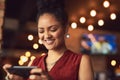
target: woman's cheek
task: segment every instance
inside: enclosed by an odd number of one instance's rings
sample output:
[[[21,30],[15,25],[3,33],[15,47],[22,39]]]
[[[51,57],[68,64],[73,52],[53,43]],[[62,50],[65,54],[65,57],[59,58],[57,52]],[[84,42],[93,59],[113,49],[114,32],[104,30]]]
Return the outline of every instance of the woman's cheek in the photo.
[[[63,38],[64,36],[64,32],[62,31],[60,31],[56,33],[55,36],[55,37],[59,38]]]
[[[42,34],[38,34],[40,40],[43,40],[43,35]]]

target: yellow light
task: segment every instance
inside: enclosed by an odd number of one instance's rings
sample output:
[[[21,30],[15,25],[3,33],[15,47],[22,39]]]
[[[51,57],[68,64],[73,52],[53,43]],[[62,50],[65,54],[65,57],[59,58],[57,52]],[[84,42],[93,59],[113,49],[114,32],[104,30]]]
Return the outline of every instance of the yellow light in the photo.
[[[29,59],[25,56],[20,56],[20,60],[23,62],[27,62],[28,60]]]
[[[34,43],[33,46],[34,49],[38,49],[39,47],[40,46],[36,43]]]
[[[93,31],[94,29],[93,25],[89,25],[88,28],[89,31]]]
[[[25,54],[26,57],[30,57],[31,56],[31,52],[30,51],[26,51]]]
[[[71,25],[72,28],[75,29],[77,28],[77,23],[75,22],[74,21]]]
[[[116,14],[115,13],[111,13],[110,18],[111,20],[115,20],[116,18]]]
[[[29,34],[31,35],[28,35],[28,40],[32,41],[34,39],[33,35]]]
[[[110,2],[108,1],[104,1],[103,4],[104,7],[107,8],[110,6]]]
[[[84,17],[82,17],[78,20],[82,23],[85,23],[86,22],[86,18]]]
[[[18,63],[19,65],[23,65],[25,63],[21,60],[19,60]]]
[[[35,56],[31,56],[30,60],[33,61],[36,57]]]
[[[91,10],[90,13],[91,16],[94,17],[96,16],[96,10]]]
[[[101,18],[99,21],[98,19],[98,24],[99,26],[103,26],[104,24],[104,22]]]
[[[111,63],[112,66],[116,66],[116,60],[112,60]]]

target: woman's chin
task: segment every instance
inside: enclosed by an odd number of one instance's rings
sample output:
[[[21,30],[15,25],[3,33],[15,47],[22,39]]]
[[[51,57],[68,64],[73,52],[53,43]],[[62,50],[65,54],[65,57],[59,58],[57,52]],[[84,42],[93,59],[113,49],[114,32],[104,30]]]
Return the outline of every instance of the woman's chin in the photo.
[[[49,50],[55,49],[51,46],[47,46],[45,47]]]

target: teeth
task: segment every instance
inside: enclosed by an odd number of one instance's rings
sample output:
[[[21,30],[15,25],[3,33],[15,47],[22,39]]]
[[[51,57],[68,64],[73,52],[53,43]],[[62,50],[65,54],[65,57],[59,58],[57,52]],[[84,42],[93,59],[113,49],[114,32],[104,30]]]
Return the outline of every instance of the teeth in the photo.
[[[46,40],[46,43],[49,44],[53,43],[53,41],[51,40]]]

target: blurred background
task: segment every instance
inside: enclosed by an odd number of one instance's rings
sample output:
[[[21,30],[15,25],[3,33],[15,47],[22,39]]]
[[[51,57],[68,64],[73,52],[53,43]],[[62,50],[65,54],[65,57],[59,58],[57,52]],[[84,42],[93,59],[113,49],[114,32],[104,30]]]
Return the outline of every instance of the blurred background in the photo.
[[[120,8],[119,3],[120,5],[120,0],[65,0],[66,10],[68,12],[69,18],[69,26],[68,24],[69,29],[67,34],[66,37],[66,44],[69,49],[77,53],[87,54],[91,56],[92,62],[93,67],[95,75],[95,80],[120,80]],[[42,45],[40,43],[38,39],[36,17],[37,13],[36,0],[0,0],[0,75],[4,75],[0,77],[0,80],[2,80],[5,75],[5,74],[2,69],[2,66],[7,63],[9,63],[13,65],[27,65],[29,61],[34,59],[37,57],[35,56],[40,56],[47,52],[46,48]],[[108,44],[110,45],[105,46],[104,44],[104,49],[102,45],[103,43]],[[103,38],[100,39],[101,35]]]

